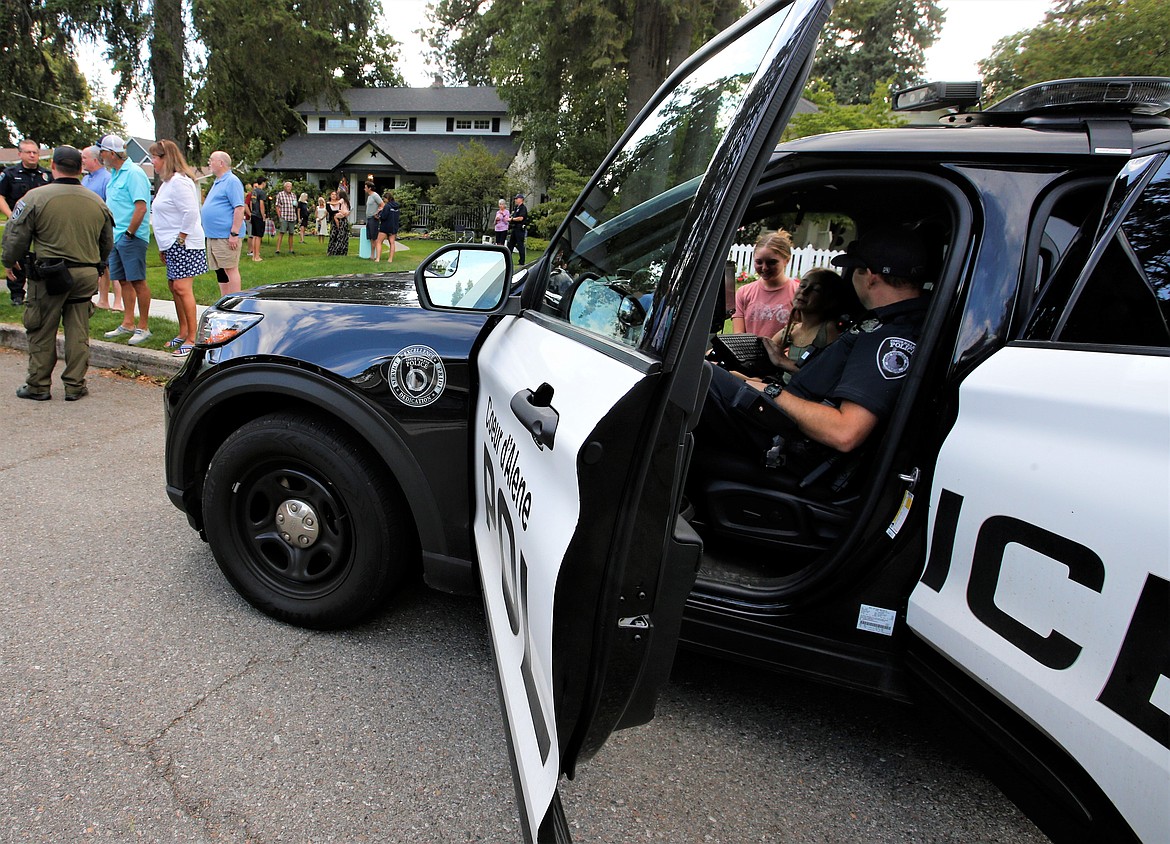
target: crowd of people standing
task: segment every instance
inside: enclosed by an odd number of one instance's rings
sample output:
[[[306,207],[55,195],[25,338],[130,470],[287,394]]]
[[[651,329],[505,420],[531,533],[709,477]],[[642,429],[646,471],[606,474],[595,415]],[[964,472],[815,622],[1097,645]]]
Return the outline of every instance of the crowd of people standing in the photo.
[[[200,180],[174,140],[162,139],[148,148],[155,179],[154,190],[145,169],[129,155],[125,139],[110,133],[84,150],[62,145],[53,151],[51,170],[40,166],[40,144],[28,138],[19,143],[20,162],[0,172],[0,213],[9,218],[3,241],[4,268],[12,304],[25,307],[24,320],[30,339],[30,375],[20,397],[43,400],[49,397],[48,380],[57,357],[42,347],[63,320],[66,327],[66,399],[85,395],[84,370],[88,360],[88,323],[95,308],[122,312],[122,321],[103,336],[138,346],[150,341],[151,290],[146,279],[146,260],[152,237],[163,264],[176,311],[178,333],[163,345],[176,357],[186,357],[194,347],[198,325],[194,278],[213,271],[222,296],[241,290],[240,263],[245,239],[250,260],[259,263],[265,234],[275,234],[275,255],[296,255],[295,246],[314,234],[330,256],[349,255],[352,209],[348,182],[343,176],[336,189],[313,200],[287,180],[272,196],[262,175],[247,188],[232,169],[232,160],[224,150],[210,153],[206,164],[213,178],[201,191]],[[373,182],[365,183],[365,231],[373,263],[394,262],[402,209],[391,190],[380,193]],[[70,189],[63,194],[85,225],[63,240],[53,228],[68,218],[32,213],[41,203],[30,203],[30,192],[59,182]],[[497,243],[503,244],[506,236],[524,264],[528,210],[520,193],[510,211],[502,199],[495,224]],[[49,296],[33,271],[33,242],[41,256],[65,262],[68,294]],[[95,207],[108,216],[109,232],[104,232]]]

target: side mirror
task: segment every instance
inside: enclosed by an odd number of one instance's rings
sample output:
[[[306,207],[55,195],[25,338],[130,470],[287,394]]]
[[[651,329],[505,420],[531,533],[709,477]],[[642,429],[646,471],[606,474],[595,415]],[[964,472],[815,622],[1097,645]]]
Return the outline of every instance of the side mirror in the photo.
[[[512,270],[510,252],[503,246],[474,244],[450,244],[439,249],[423,261],[415,271],[415,284],[422,308],[439,311],[466,311],[490,313],[499,310],[508,298]]]

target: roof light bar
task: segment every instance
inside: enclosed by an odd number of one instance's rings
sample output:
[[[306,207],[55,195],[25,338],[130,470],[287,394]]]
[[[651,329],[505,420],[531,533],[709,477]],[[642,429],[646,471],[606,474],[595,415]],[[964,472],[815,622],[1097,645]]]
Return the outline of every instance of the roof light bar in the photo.
[[[949,108],[963,109],[978,105],[982,95],[982,83],[978,81],[972,82],[930,82],[897,91],[893,95],[893,111],[928,111]]]
[[[1156,115],[1170,108],[1170,77],[1100,77],[1051,81],[1030,86],[1012,94],[985,110],[991,113],[1042,113],[1046,111],[1099,109],[1144,115]]]

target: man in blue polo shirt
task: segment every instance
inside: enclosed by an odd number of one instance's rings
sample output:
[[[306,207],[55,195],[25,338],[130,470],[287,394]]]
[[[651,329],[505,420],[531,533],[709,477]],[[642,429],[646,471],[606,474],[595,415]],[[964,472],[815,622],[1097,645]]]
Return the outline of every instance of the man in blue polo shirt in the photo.
[[[208,166],[216,177],[202,205],[202,223],[205,234],[208,264],[209,268],[215,271],[222,295],[241,291],[241,279],[239,267],[240,255],[240,238],[244,221],[245,198],[243,185],[240,180],[231,170],[231,158],[226,152],[217,150],[209,155]]]
[[[101,164],[100,151],[96,144],[82,149],[82,169],[84,173],[80,184],[98,195],[104,202],[106,198],[106,191],[110,178],[109,171]],[[103,270],[99,278],[97,308],[106,309],[111,308],[110,298],[111,286],[108,270]],[[120,291],[115,285],[112,307],[119,310],[123,308]]]
[[[129,338],[129,344],[138,346],[151,337],[148,321],[152,294],[146,282],[146,252],[150,237],[149,209],[151,197],[149,180],[140,166],[128,158],[123,139],[114,135],[105,135],[98,144],[102,162],[111,172],[106,194],[106,202],[114,218],[114,247],[109,257],[109,270],[111,281],[120,282],[124,308],[123,324],[104,334],[107,339]],[[136,303],[138,308],[138,323],[136,328],[134,315]]]

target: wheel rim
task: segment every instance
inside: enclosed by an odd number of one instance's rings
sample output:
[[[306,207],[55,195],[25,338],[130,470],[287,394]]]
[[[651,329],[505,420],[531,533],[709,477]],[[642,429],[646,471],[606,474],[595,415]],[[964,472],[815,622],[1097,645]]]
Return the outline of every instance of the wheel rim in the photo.
[[[234,527],[245,550],[246,563],[251,572],[270,587],[287,596],[302,599],[318,598],[330,592],[343,582],[352,565],[353,524],[344,500],[332,485],[305,467],[265,464],[254,468],[235,486]]]

